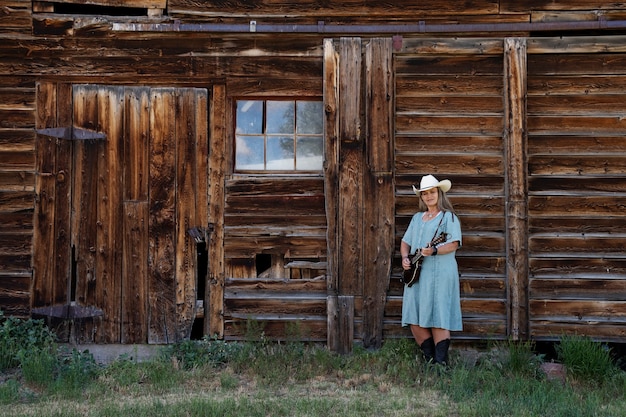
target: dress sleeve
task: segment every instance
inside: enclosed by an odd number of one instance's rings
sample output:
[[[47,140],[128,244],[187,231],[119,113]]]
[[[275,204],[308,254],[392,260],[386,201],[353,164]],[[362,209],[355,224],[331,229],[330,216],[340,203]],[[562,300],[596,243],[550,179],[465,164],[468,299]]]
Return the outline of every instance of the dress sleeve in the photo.
[[[408,227],[403,236],[402,241],[406,242],[408,244],[412,247],[414,244],[414,238],[416,226],[416,216],[420,213],[416,213],[412,218]]]
[[[444,231],[450,235],[447,241],[449,242],[458,241],[459,243],[459,248],[462,244],[462,235],[460,221],[458,217],[454,213],[448,212],[446,215],[446,230]]]

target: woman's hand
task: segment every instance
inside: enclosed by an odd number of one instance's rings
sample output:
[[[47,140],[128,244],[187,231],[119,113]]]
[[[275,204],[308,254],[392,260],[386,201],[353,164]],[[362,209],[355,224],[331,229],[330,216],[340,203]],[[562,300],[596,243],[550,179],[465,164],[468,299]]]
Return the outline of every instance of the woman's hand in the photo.
[[[411,263],[410,262],[410,258],[407,256],[402,258],[402,266],[404,270],[409,270],[410,268]]]
[[[421,252],[423,256],[432,256],[437,254],[437,248],[435,247],[426,247],[421,249]]]

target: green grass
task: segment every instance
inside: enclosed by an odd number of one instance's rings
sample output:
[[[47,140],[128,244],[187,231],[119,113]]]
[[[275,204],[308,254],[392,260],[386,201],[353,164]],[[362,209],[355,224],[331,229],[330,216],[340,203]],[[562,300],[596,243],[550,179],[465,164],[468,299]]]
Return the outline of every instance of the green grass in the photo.
[[[565,381],[548,379],[539,369],[544,357],[535,354],[531,343],[502,342],[491,345],[472,356],[460,349],[451,351],[451,366],[447,369],[422,363],[416,356],[417,348],[411,340],[389,340],[379,350],[367,350],[356,346],[352,355],[335,355],[322,346],[296,342],[276,343],[263,340],[259,342],[227,342],[216,340],[188,341],[166,347],[152,360],[142,363],[124,355],[106,366],[96,365],[89,352],[59,350],[57,355],[18,355],[18,366],[0,373],[0,416],[70,417],[141,416],[325,416],[338,415],[350,417],[373,416],[557,416],[626,416],[626,373],[604,358],[609,352],[603,345],[581,338],[564,337],[558,347],[559,360],[569,365]],[[47,371],[47,376],[39,379],[30,372]]]

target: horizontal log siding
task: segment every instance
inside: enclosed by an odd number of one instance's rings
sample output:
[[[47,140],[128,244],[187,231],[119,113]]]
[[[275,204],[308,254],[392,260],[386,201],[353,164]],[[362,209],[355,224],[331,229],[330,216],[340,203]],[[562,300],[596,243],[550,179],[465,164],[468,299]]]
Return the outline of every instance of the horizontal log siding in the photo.
[[[602,39],[596,49],[602,49],[599,53],[562,54],[552,48],[557,44],[535,41],[530,44],[528,60],[528,105],[529,243],[530,267],[529,304],[531,337],[538,339],[556,339],[565,333],[577,333],[608,340],[623,341],[626,334],[626,258],[624,251],[626,236],[623,227],[626,217],[626,122],[623,117],[626,98],[626,56],[620,43]]]
[[[327,337],[326,269],[314,270],[310,278],[305,278],[285,267],[292,260],[326,261],[326,225],[323,177],[288,177],[264,176],[226,179],[225,188],[224,221],[224,250],[226,270],[226,278],[224,284],[224,335],[227,340],[239,340],[261,336],[281,340],[292,338],[320,342],[325,342]],[[256,255],[269,255],[272,259],[270,271],[257,271]],[[262,277],[257,276],[259,272],[265,272]]]
[[[457,254],[461,277],[462,303],[464,330],[454,336],[464,338],[505,337],[507,312],[506,298],[504,173],[502,132],[503,128],[503,69],[502,42],[452,40],[438,43],[438,48],[431,48],[428,42],[408,41],[404,44],[402,52],[395,55],[396,79],[396,134],[395,161],[396,183],[396,248],[394,266],[385,317],[385,337],[407,337],[408,331],[400,328],[402,287],[399,282],[400,268],[399,249],[401,238],[418,206],[418,198],[411,189],[412,184],[418,185],[422,176],[431,173],[441,179],[450,178],[453,186],[449,194],[462,223],[463,245]],[[476,53],[480,48],[486,49],[491,53]]]
[[[35,80],[9,76],[0,76],[0,263],[0,309],[6,314],[24,317],[30,315],[30,284],[32,273],[31,261],[34,205],[35,197]],[[14,17],[19,5],[14,3],[10,15]],[[16,26],[20,20],[15,20]]]

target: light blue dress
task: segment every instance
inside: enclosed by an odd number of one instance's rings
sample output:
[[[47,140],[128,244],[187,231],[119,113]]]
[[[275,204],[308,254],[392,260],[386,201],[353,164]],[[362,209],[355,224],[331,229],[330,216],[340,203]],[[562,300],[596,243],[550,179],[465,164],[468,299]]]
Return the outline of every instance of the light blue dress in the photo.
[[[458,267],[455,256],[456,251],[449,254],[424,257],[419,281],[411,287],[404,286],[402,313],[402,327],[413,324],[426,328],[439,328],[454,331],[462,331],[462,320],[460,300],[460,289]],[[404,235],[402,240],[411,246],[411,255],[418,248],[424,247],[432,241],[436,231],[437,237],[442,230],[449,235],[447,241],[439,246],[449,242],[458,241],[461,247],[461,227],[459,218],[450,212],[440,212],[435,218],[428,221],[423,220],[423,211],[414,215]],[[444,217],[440,225],[441,215]]]

